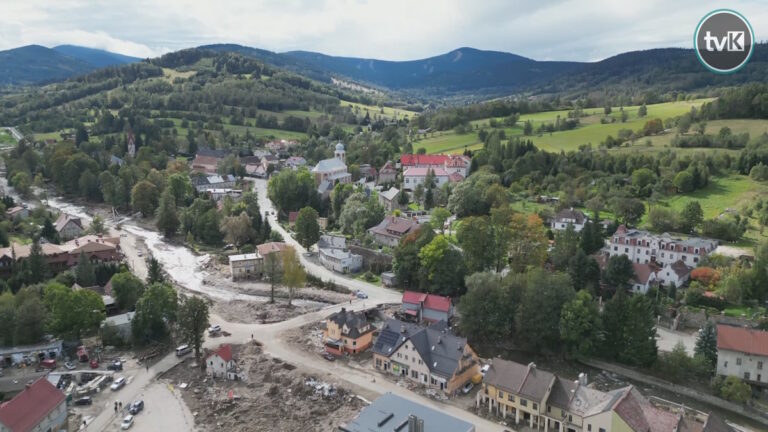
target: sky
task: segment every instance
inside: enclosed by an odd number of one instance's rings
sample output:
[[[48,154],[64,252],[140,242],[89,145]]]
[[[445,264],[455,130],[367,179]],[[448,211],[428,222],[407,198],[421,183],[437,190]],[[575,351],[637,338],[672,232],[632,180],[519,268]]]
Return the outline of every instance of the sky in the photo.
[[[727,4],[705,0],[326,0],[0,0],[0,50],[31,44],[50,46],[70,44],[102,49],[139,57],[154,57],[170,51],[212,43],[235,43],[280,52],[295,50],[315,51],[333,55],[395,60],[421,59],[464,47],[510,52],[539,60],[594,61],[627,51],[664,47],[692,47],[692,35],[700,19],[711,10],[726,6],[739,11],[751,22],[758,42],[768,38],[768,0],[730,0]]]

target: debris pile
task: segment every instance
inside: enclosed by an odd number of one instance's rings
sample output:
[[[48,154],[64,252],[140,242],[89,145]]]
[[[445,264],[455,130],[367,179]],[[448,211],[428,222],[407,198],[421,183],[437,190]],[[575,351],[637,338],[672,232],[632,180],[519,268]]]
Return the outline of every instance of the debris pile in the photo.
[[[239,366],[248,375],[248,382],[212,379],[199,369],[182,363],[165,374],[164,378],[177,385],[185,382],[187,386],[182,392],[184,400],[195,417],[196,428],[202,431],[214,430],[241,431],[335,431],[339,424],[354,417],[364,405],[362,401],[337,384],[301,373],[294,365],[264,354],[256,342],[232,347]]]

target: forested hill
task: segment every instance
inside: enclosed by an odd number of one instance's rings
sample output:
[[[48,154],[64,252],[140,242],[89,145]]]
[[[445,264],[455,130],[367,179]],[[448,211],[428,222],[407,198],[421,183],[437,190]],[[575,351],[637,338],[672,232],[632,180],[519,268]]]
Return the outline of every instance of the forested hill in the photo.
[[[53,48],[49,48],[38,45],[30,45],[0,52],[0,85],[24,85],[58,81],[89,72],[102,67],[132,63],[140,59],[102,50],[94,49],[71,45],[63,45]]]

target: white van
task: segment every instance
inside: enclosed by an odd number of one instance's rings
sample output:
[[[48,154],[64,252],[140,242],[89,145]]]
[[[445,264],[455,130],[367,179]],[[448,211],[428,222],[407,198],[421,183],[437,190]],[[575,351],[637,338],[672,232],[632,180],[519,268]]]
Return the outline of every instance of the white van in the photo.
[[[185,355],[191,352],[192,350],[190,346],[185,344],[180,346],[176,348],[176,355],[180,357]]]

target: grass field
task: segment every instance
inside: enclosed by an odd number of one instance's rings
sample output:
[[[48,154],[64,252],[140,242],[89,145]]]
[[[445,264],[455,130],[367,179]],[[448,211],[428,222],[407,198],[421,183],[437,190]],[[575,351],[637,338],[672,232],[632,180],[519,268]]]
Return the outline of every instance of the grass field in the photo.
[[[0,145],[12,145],[16,143],[15,139],[13,137],[8,131],[4,129],[0,129]]]
[[[166,80],[172,83],[174,79],[179,78],[186,79],[196,74],[196,71],[188,71],[184,72],[178,71],[174,69],[168,68],[163,68],[163,75]]]
[[[577,150],[581,145],[590,144],[597,146],[609,135],[616,137],[621,129],[630,129],[634,131],[642,128],[646,121],[656,118],[665,119],[679,116],[687,112],[693,107],[697,107],[712,99],[700,99],[698,100],[647,105],[647,117],[639,117],[637,113],[639,106],[623,107],[629,118],[625,123],[619,122],[602,124],[601,119],[605,117],[602,108],[585,110],[586,117],[579,118],[581,125],[573,130],[530,136],[535,145],[543,150],[555,152]],[[427,138],[413,143],[414,148],[424,147],[428,153],[453,152],[462,152],[465,148],[474,149],[481,147],[476,132],[459,135],[452,131],[436,132]],[[554,123],[558,117],[566,120],[568,111],[560,110],[522,115],[517,125],[513,128],[503,128],[508,137],[522,135],[522,125],[527,121],[532,121],[534,128],[543,123]],[[648,138],[656,147],[663,147],[671,142],[673,134],[667,134]],[[751,129],[768,127],[768,121],[760,120],[756,122],[765,122],[765,125],[744,124],[740,126]],[[489,119],[473,121],[472,126],[485,127],[489,126]],[[620,119],[619,107],[614,107],[609,117]],[[719,131],[719,126],[713,123],[712,128]]]
[[[411,119],[416,113],[414,112],[397,108],[387,107],[381,107],[368,105],[347,101],[341,100],[341,106],[350,106],[354,109],[356,108],[360,110],[363,116],[366,110],[370,112],[370,116],[378,115],[387,118],[395,118],[393,117],[401,118],[406,115]]]

